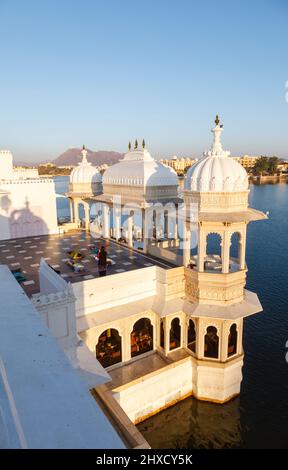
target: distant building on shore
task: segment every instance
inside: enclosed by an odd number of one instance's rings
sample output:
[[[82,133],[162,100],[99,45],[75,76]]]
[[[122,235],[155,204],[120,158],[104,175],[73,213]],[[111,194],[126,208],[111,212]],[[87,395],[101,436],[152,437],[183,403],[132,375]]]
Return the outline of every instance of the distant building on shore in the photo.
[[[249,169],[248,170],[253,168],[260,156],[254,156],[244,155],[241,157],[233,157],[236,161],[242,165],[245,169]]]
[[[170,159],[162,159],[159,161],[163,164],[168,166],[172,168],[176,171],[178,175],[184,175],[189,167],[190,167],[194,164],[196,160],[191,158],[179,158],[175,155]]]
[[[25,179],[38,178],[39,176],[38,169],[36,168],[20,166],[13,166],[14,174],[18,179]]]

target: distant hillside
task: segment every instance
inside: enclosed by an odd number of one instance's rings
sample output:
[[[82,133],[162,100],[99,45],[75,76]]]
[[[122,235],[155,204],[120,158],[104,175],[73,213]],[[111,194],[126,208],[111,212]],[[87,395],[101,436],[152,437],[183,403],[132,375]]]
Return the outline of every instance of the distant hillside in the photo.
[[[116,163],[122,158],[124,154],[118,152],[110,151],[99,151],[93,152],[92,150],[86,149],[88,153],[87,154],[87,158],[89,162],[96,166],[101,165],[105,163],[109,165]],[[81,148],[70,148],[63,153],[52,162],[57,166],[68,165],[77,165],[81,160]]]

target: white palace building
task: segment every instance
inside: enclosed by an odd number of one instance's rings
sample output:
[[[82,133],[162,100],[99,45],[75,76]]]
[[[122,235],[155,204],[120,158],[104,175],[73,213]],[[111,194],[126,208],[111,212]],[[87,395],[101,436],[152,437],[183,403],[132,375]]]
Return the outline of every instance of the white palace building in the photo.
[[[77,431],[76,421],[71,423],[74,446],[80,431],[89,434],[89,445],[96,447],[103,445],[96,428],[100,426],[107,435],[107,447],[150,447],[134,425],[189,396],[221,404],[240,394],[244,354],[242,343],[244,318],[262,311],[257,295],[245,289],[247,268],[245,260],[247,226],[249,222],[265,219],[266,215],[248,206],[248,178],[245,169],[222,148],[221,139],[223,128],[216,117],[212,146],[188,171],[183,192],[179,191],[177,175],[173,169],[154,160],[143,143],[139,149],[137,141],[120,162],[107,169],[103,177],[87,161],[85,147],[82,152],[82,163],[71,173],[69,191],[71,219],[65,230],[78,228],[78,206],[84,204],[86,218],[84,230],[93,233],[95,243],[116,245],[115,251],[127,250],[127,266],[139,255],[145,263],[133,270],[118,269],[105,277],[93,277],[69,284],[41,259],[39,271],[40,285],[39,293],[22,300],[27,310],[27,321],[34,325],[29,334],[29,344],[23,345],[25,338],[19,339],[25,350],[33,341],[40,355],[56,358],[47,373],[36,360],[35,373],[40,380],[48,380],[52,395],[53,383],[48,377],[57,363],[56,356],[63,355],[63,369],[56,372],[60,384],[65,383],[66,402],[61,395],[60,385],[56,390],[63,407],[63,422],[69,418],[69,401],[74,389],[73,407],[81,411],[82,419]],[[21,448],[21,438],[30,432],[25,426],[26,415],[23,410],[23,427],[17,427],[11,416],[6,419],[9,439],[9,429]],[[19,380],[14,379],[21,367],[12,361],[12,385],[16,386]],[[6,288],[19,293],[21,289],[11,277]],[[91,203],[98,207],[95,222],[90,220]],[[85,401],[77,400],[81,387],[86,389]],[[47,339],[41,353],[42,337],[35,336],[39,330]],[[12,354],[2,349],[0,336],[0,356]],[[15,404],[23,407],[23,396]],[[65,446],[70,447],[63,429]],[[40,316],[46,326],[40,327]],[[94,426],[94,441],[90,436]],[[39,434],[36,446],[41,446]],[[20,408],[18,425],[22,420]],[[17,322],[16,311],[12,322]],[[25,379],[22,369],[19,377]],[[61,413],[55,419],[62,421]],[[33,356],[32,348],[27,356]]]
[[[13,158],[12,153],[8,150],[0,150],[0,240],[12,239],[20,237],[58,233],[56,206],[56,197],[54,189],[53,179],[43,178],[35,175],[36,170],[20,171],[13,168]]]

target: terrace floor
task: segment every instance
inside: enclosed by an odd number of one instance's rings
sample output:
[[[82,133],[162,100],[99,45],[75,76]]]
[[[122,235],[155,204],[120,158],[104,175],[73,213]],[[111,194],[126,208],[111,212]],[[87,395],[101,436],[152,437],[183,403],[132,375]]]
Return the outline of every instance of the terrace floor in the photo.
[[[99,276],[97,263],[93,257],[94,256],[91,252],[91,246],[98,246],[105,245],[109,257],[115,261],[115,265],[108,266],[107,271],[107,275],[138,269],[154,265],[168,269],[174,266],[166,262],[130,249],[127,247],[114,242],[110,240],[96,240],[87,231],[81,230],[66,234],[41,236],[35,237],[21,238],[0,241],[0,264],[6,264],[11,270],[21,268],[23,275],[28,279],[21,284],[27,295],[30,296],[39,292],[39,286],[38,271],[40,260],[43,257],[51,266],[60,271],[62,277],[67,281],[71,283],[94,278]],[[85,267],[85,273],[75,273],[65,264],[68,258],[67,251],[72,250],[81,252],[85,257],[81,262]]]
[[[162,356],[155,351],[151,354],[148,354],[143,357],[140,356],[135,360],[126,364],[124,363],[113,369],[108,371],[112,380],[106,383],[106,387],[111,390],[141,378],[150,373],[158,371],[170,364],[177,362],[190,356],[190,355],[185,349],[181,348],[170,353],[168,357]]]

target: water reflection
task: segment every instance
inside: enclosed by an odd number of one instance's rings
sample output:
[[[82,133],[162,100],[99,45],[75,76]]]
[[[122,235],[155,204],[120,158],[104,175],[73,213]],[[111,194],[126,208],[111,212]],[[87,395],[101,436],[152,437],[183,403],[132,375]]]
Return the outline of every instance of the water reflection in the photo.
[[[144,435],[153,448],[236,448],[242,445],[240,417],[240,398],[238,397],[226,404],[222,405],[213,404],[206,402],[201,402],[193,398],[187,399],[148,420],[139,424],[138,428]],[[165,439],[163,442],[163,431],[165,428]]]

